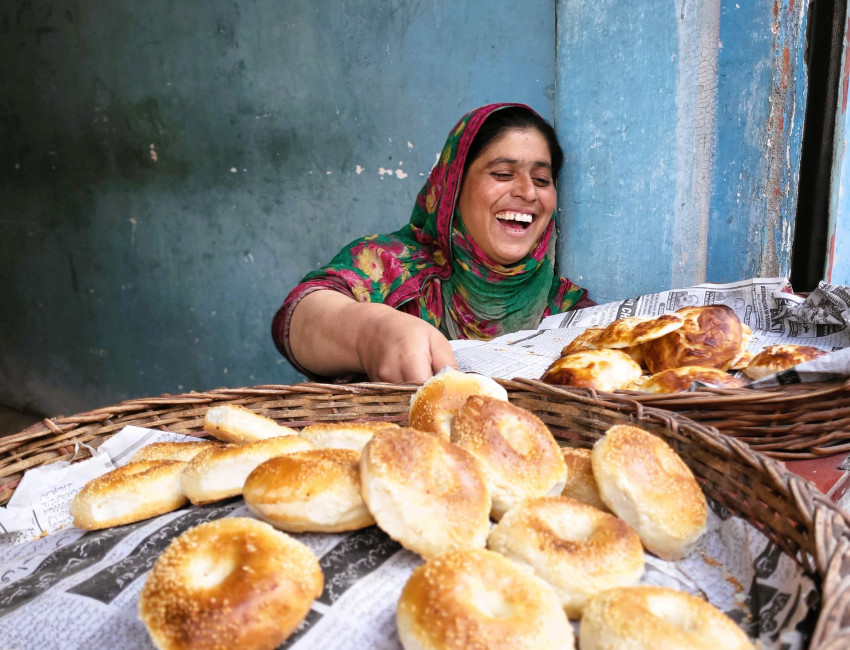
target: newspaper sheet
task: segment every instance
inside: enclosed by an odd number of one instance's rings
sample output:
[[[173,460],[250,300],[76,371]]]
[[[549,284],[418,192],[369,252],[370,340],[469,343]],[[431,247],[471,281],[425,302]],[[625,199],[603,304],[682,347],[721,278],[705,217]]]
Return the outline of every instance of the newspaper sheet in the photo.
[[[183,437],[129,426],[98,449],[93,459],[57,468],[49,474],[29,472],[21,483],[30,504],[16,504],[17,520],[30,526],[0,539],[0,647],[21,649],[119,647],[126,650],[154,648],[137,613],[138,598],[148,571],[173,538],[192,527],[219,517],[252,516],[240,498],[201,507],[189,507],[146,521],[99,531],[85,532],[70,526],[67,504],[87,478],[124,463],[137,447],[161,439]],[[679,562],[665,562],[647,554],[647,569],[640,583],[667,586],[705,597],[733,618],[754,639],[759,639],[765,648],[804,648],[819,594],[812,582],[790,558],[752,526],[712,502],[708,531],[696,550]],[[347,534],[295,534],[319,556],[326,586],[303,623],[280,648],[334,650],[355,649],[401,650],[395,623],[396,602],[409,575],[423,561],[374,526]],[[11,504],[3,514],[5,528],[13,523],[8,517]]]
[[[784,278],[757,278],[726,284],[703,284],[683,289],[664,291],[551,316],[544,320],[538,329],[507,334],[487,342],[473,341],[452,342],[460,370],[506,379],[519,378],[539,379],[565,346],[589,327],[603,326],[626,316],[655,316],[687,306],[727,304],[752,331],[752,340],[747,348],[754,354],[769,345],[790,343],[808,345],[832,352],[850,348],[850,287],[822,283],[805,299],[790,292],[790,283]],[[753,388],[790,383],[829,380],[850,375],[850,353],[843,352],[825,356],[792,369],[751,383]]]

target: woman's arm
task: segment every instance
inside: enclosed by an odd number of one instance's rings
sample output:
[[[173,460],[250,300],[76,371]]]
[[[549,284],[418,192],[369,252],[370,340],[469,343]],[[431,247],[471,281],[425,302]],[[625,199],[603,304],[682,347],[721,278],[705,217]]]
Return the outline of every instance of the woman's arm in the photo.
[[[447,339],[434,327],[425,321],[380,303],[360,303],[334,290],[319,290],[311,293],[300,300],[292,313],[289,336],[289,343],[292,354],[300,365],[314,374],[325,376],[336,376],[348,373],[366,373],[371,380],[394,382],[426,380],[446,365],[456,367],[456,360]]]

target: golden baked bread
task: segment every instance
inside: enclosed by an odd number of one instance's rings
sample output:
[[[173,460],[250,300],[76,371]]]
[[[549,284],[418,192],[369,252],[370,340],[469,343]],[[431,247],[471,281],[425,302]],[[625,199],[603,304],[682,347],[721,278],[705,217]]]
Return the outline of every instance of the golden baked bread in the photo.
[[[657,586],[617,587],[601,593],[592,598],[585,608],[580,626],[579,639],[581,650],[610,650],[616,648],[635,650],[665,650],[670,648],[704,650],[753,650],[754,646],[738,625],[717,608],[702,599],[684,592]]]
[[[181,488],[181,477],[187,462],[170,460],[132,462],[89,481],[72,499],[68,507],[76,527],[87,530],[100,529],[135,522],[170,512],[185,505],[187,500]]]
[[[277,528],[289,532],[341,532],[359,529],[376,523],[361,496],[359,460],[361,452],[350,449],[324,448],[299,452],[273,458],[257,466],[246,479],[243,490],[243,497],[250,510]]]
[[[753,354],[748,349],[748,348],[752,341],[752,331],[750,327],[744,323],[742,323],[742,342],[739,350],[739,354],[733,360],[730,365],[729,370],[743,370],[753,358]]]
[[[482,471],[474,455],[438,435],[403,427],[397,430],[384,430],[376,433],[361,453],[361,491],[366,504],[380,528],[405,547],[428,559],[446,551],[467,548],[484,547],[489,529],[490,493]]]
[[[405,650],[572,650],[574,646],[574,633],[554,593],[542,580],[499,554],[483,549],[448,552],[414,570],[403,589],[398,603],[396,619],[400,639]]]
[[[676,560],[685,557],[697,544],[706,530],[708,511],[706,498],[690,469],[666,442],[644,430],[631,425],[614,425],[595,443],[592,453],[592,467],[602,499],[612,512],[634,527],[647,550],[666,560]]]
[[[193,458],[185,469],[182,480],[182,490],[194,505],[200,505],[240,495],[247,476],[261,463],[278,455],[313,449],[313,444],[299,436],[283,436],[259,440],[241,445],[229,445],[204,451]]]
[[[305,617],[323,589],[323,575],[315,554],[304,544],[262,522],[249,518],[225,518],[204,523],[185,532],[173,540],[158,559],[147,577],[139,599],[139,616],[145,625],[155,646],[161,650],[209,650],[225,648],[272,650],[288,638]]]
[[[655,317],[637,316],[625,317],[612,322],[597,336],[593,343],[596,348],[609,348],[618,349],[632,347],[663,336],[683,326],[684,320],[680,314],[674,313],[667,313]]]
[[[567,470],[565,484],[561,495],[589,505],[604,511],[608,511],[607,507],[600,497],[598,487],[592,470],[591,449],[565,446],[560,449]]]
[[[824,350],[811,346],[787,344],[769,345],[755,355],[744,370],[744,374],[754,380],[762,378],[790,368],[798,364],[818,358],[827,354]]]
[[[601,591],[617,586],[634,585],[644,573],[644,551],[639,537],[633,528],[620,518],[569,498],[557,496],[528,499],[508,512],[491,531],[488,540],[488,548],[504,555],[515,562],[529,567],[555,591],[568,618],[579,619],[588,599]]]
[[[557,443],[548,428],[539,418],[529,411],[505,401],[489,397],[471,396],[457,414],[452,428],[451,441],[474,454],[479,460],[490,489],[492,500],[491,517],[497,520],[509,509],[526,498],[550,494],[559,495],[564,485],[566,468]]]
[[[561,352],[561,356],[565,356],[586,350],[597,349],[595,341],[605,328],[601,327],[589,327],[564,347]]]
[[[601,349],[580,352],[558,359],[552,363],[541,378],[545,383],[591,388],[602,391],[610,391],[622,389],[640,376],[642,372],[641,367],[624,351],[612,349]]]
[[[508,401],[507,390],[491,378],[473,373],[464,373],[450,368],[446,368],[422,384],[412,397],[409,412],[409,427],[428,432],[436,433],[449,440],[452,422],[457,412],[465,403],[467,398],[472,395],[484,395]]]
[[[329,423],[318,423],[307,426],[301,430],[300,435],[319,448],[328,448],[351,449],[360,452],[376,431],[389,428],[398,428],[397,424],[389,422],[333,422]]]
[[[683,326],[659,338],[653,339],[642,344],[645,363],[651,373],[656,373],[669,368],[692,365],[714,367],[727,371],[734,360],[739,356],[742,342],[742,328],[740,320],[733,310],[725,305],[710,305],[706,306],[685,307],[674,312],[684,319]]]
[[[747,382],[724,371],[716,368],[699,366],[683,366],[665,370],[655,374],[646,379],[636,390],[654,393],[673,393],[687,391],[693,382],[698,381],[713,386],[725,388],[737,388],[745,386]]]
[[[135,462],[145,460],[178,460],[186,462],[190,461],[194,456],[208,448],[219,447],[223,444],[215,441],[199,440],[198,441],[174,442],[160,442],[152,443],[141,448],[132,456],[129,462]]]
[[[226,404],[209,408],[204,416],[203,426],[204,430],[214,437],[225,442],[236,443],[252,442],[263,439],[298,434],[295,429],[279,425],[273,420],[238,405]]]

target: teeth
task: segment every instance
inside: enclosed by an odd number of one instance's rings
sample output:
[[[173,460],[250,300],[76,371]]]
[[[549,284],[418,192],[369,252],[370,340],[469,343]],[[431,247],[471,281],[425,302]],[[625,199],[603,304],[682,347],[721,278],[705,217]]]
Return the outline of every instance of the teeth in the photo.
[[[532,215],[523,213],[515,212],[503,212],[497,214],[496,218],[500,220],[511,221],[516,221],[526,223],[531,223],[533,219]]]

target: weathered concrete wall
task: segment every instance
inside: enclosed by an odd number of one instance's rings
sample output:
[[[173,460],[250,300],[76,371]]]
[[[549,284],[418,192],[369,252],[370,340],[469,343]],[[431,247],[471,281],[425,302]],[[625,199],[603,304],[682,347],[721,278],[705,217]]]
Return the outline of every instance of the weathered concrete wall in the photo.
[[[559,241],[561,263],[573,278],[592,288],[598,300],[612,300],[705,281],[718,282],[789,274],[805,101],[806,72],[802,61],[807,3],[794,0],[755,0],[751,2],[645,0],[637,2],[558,0],[558,100],[556,126],[569,158],[561,194],[563,236]]]
[[[128,2],[17,0],[0,5],[0,285],[3,294],[0,357],[0,401],[52,414],[71,413],[135,397],[216,387],[295,382],[301,379],[274,349],[269,336],[271,316],[298,279],[358,235],[394,230],[407,221],[416,195],[454,122],[469,108],[493,101],[526,101],[550,119],[554,116],[555,15],[551,1],[391,2],[312,0],[272,1],[206,0]]]

